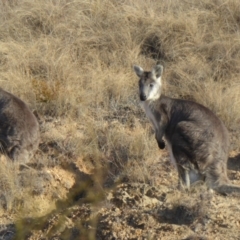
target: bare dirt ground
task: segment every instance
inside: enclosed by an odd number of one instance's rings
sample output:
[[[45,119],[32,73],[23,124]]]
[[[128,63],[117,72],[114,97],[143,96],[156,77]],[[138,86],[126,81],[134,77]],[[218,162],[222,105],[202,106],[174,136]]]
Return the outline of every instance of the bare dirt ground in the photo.
[[[88,239],[96,237],[96,239],[164,239],[168,240],[173,239],[240,239],[240,215],[239,196],[222,196],[208,190],[203,186],[196,186],[188,192],[181,192],[176,189],[176,172],[169,166],[168,157],[159,160],[155,167],[159,172],[159,177],[156,181],[156,186],[152,186],[146,183],[123,183],[116,186],[110,190],[103,190],[104,195],[103,200],[95,204],[85,203],[84,198],[80,197],[76,202],[56,213],[50,214],[43,224],[40,230],[35,229],[30,231],[28,239],[49,239],[54,236],[54,239]],[[240,184],[240,174],[238,165],[238,170],[229,170],[229,174],[236,184]],[[238,156],[230,159],[230,163],[235,166],[236,162],[240,160]]]

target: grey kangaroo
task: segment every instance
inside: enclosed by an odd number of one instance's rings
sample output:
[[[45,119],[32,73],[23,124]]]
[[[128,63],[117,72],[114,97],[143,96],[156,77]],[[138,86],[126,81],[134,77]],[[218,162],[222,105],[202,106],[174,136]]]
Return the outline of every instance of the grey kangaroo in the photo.
[[[208,187],[222,194],[228,194],[234,192],[240,193],[240,186],[232,185],[227,175],[227,166],[229,143],[228,131],[221,120],[209,109],[195,102],[185,100],[169,98],[161,94],[162,83],[161,80],[163,69],[162,65],[157,65],[150,71],[144,71],[140,66],[134,66],[134,70],[139,78],[139,91],[141,104],[155,131],[155,135],[159,148],[162,149],[166,146],[163,137],[166,141],[170,157],[177,167],[179,178],[179,186],[189,188],[192,183],[201,180],[205,181]]]
[[[39,130],[39,125],[37,120],[35,116],[24,102],[17,97],[8,92],[7,92],[0,88],[0,148],[0,152],[8,157],[15,162],[20,163],[27,163],[33,155],[38,148],[40,135]]]

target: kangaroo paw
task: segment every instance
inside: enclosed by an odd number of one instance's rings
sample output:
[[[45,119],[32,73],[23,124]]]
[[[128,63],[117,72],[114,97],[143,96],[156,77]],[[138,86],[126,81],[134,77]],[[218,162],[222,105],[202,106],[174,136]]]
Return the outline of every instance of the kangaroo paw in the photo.
[[[164,149],[165,147],[165,143],[162,139],[161,141],[158,141],[158,145],[160,149]]]

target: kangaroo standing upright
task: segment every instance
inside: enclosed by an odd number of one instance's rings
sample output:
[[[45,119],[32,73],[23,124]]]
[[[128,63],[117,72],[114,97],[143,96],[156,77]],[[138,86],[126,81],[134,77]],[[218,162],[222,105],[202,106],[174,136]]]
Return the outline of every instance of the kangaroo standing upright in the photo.
[[[0,88],[0,152],[8,156],[12,160],[21,163],[27,163],[33,155],[37,149],[39,144],[39,125],[37,120],[35,116],[24,102],[15,96],[8,92],[7,92]]]
[[[134,66],[134,70],[139,78],[139,91],[141,104],[147,116],[151,122],[155,131],[155,137],[158,143],[159,148],[162,149],[165,147],[164,137],[167,143],[169,153],[172,160],[178,169],[179,181],[180,186],[186,186],[189,188],[192,183],[199,180],[204,180],[209,187],[220,193],[225,194],[235,192],[240,192],[240,187],[231,184],[227,176],[227,165],[229,145],[229,140],[228,131],[220,119],[209,109],[197,103],[190,101],[178,99],[172,99],[161,94],[161,79],[163,68],[161,65],[157,65],[149,72],[144,70],[138,66]]]

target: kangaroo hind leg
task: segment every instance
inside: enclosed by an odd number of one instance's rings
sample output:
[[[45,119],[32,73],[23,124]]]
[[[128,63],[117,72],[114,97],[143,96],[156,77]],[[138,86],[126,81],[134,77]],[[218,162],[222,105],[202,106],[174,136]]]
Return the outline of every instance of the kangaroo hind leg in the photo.
[[[222,161],[215,161],[214,163],[209,166],[206,172],[206,181],[208,186],[217,192],[221,194],[225,195],[233,193],[237,193],[240,194],[240,186],[237,186],[230,183],[230,181],[227,176],[227,168],[226,164]]]
[[[200,181],[204,181],[205,178],[203,174],[201,174],[197,166],[190,161],[190,157],[182,151],[176,151],[180,148],[174,148],[174,146],[173,145],[173,150],[174,158],[176,159],[176,163],[178,171],[179,181],[179,188],[187,188],[189,189],[192,184]]]

